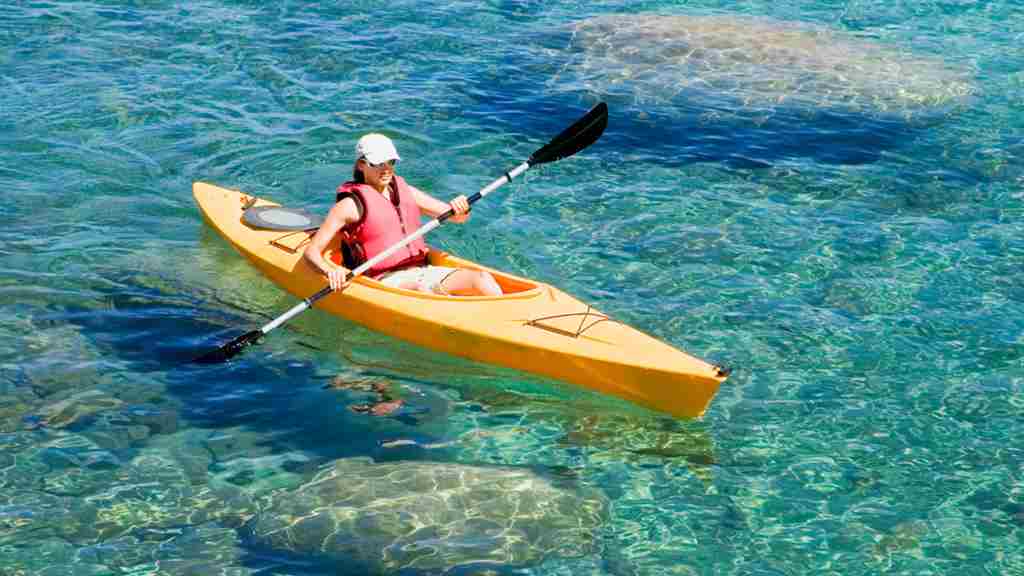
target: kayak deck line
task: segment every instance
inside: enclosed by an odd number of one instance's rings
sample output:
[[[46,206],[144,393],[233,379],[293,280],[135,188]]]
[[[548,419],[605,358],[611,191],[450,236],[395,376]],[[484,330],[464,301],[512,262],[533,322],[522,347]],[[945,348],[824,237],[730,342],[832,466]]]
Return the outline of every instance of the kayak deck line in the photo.
[[[582,312],[558,314],[550,315],[529,320],[524,324],[531,326],[550,331],[570,337],[577,338],[598,323],[606,321],[613,322],[619,322],[605,315],[591,312],[592,308],[589,304],[587,311]],[[546,325],[540,323],[546,321],[572,317],[582,316],[579,326],[574,332],[553,326]],[[592,315],[597,318],[594,322],[584,327],[585,321]]]
[[[488,364],[510,368],[575,385],[677,417],[693,418],[703,415],[729,370],[705,361],[613,318],[551,285],[494,269],[431,247],[429,254],[430,264],[490,271],[505,293],[499,296],[450,296],[390,287],[365,275],[357,276],[344,290],[331,293],[316,302],[314,308],[361,325],[369,329],[432,350]],[[205,220],[242,255],[274,283],[301,300],[325,286],[323,274],[305,261],[302,251],[311,236],[308,231],[290,232],[262,229],[244,222],[243,205],[274,206],[278,204],[213,185],[196,181],[192,192]]]
[[[291,253],[296,253],[305,245],[309,243],[318,227],[307,231],[295,231],[289,232],[268,242],[273,246]],[[285,240],[298,235],[306,235],[298,243],[293,246],[285,243]]]

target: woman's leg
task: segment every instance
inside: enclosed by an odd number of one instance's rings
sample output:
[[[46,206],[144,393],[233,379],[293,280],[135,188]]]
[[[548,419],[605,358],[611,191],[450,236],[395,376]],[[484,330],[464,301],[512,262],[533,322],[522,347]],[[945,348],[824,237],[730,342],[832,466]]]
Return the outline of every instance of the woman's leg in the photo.
[[[464,269],[457,269],[439,282],[438,287],[445,293],[456,295],[475,295],[496,296],[504,294],[501,287],[489,272]]]

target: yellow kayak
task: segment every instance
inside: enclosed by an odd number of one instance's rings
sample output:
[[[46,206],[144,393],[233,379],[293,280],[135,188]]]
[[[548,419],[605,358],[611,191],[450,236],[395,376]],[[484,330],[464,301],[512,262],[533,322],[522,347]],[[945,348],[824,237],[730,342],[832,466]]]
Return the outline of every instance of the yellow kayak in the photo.
[[[358,276],[346,290],[321,298],[315,307],[396,338],[449,354],[545,376],[610,395],[677,417],[698,417],[704,413],[728,371],[683,352],[637,330],[616,321],[550,285],[497,271],[434,249],[430,254],[431,264],[487,270],[492,273],[506,294],[498,297],[444,296],[388,287],[366,276]],[[242,217],[248,207],[277,206],[272,202],[202,182],[195,182],[192,192],[207,222],[276,284],[301,299],[325,287],[325,277],[307,263],[301,254],[315,231],[278,231],[252,227]]]

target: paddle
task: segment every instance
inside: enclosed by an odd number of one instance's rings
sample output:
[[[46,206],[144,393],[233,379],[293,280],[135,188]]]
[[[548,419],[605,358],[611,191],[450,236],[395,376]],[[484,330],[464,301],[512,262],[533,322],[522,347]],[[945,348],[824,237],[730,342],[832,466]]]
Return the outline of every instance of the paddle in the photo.
[[[555,161],[571,156],[591,145],[601,136],[607,125],[608,114],[607,105],[601,102],[544,146],[537,150],[525,161],[468,198],[468,202],[472,204],[524,172],[532,166]],[[228,360],[269,332],[310,307],[322,298],[333,292],[328,285],[259,329],[248,332],[219,347],[196,358],[195,363],[218,363]],[[395,244],[349,272],[346,278],[346,283],[359,276],[406,245],[439,226],[455,213],[450,209]]]

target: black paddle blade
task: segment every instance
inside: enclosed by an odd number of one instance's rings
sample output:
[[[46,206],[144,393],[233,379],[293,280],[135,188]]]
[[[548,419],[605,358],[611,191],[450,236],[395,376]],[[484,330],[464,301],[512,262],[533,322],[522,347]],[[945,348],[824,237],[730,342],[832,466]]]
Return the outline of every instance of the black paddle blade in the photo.
[[[605,102],[601,102],[595,106],[586,114],[544,146],[532,154],[528,162],[532,167],[532,165],[556,161],[570,156],[593,144],[602,134],[607,126],[608,118],[608,108]]]
[[[226,344],[216,349],[194,359],[194,363],[208,364],[223,363],[241,352],[242,350],[258,341],[263,335],[262,330],[255,330],[237,337]]]

